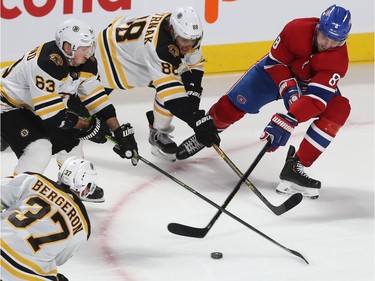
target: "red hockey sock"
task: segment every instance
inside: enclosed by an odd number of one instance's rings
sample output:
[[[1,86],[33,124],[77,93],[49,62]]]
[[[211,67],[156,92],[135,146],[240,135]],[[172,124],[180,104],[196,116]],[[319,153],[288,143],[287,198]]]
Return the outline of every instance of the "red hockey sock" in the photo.
[[[310,167],[315,161],[322,153],[324,151],[321,151],[316,148],[309,142],[304,138],[300,145],[300,146],[296,154],[296,155],[301,162],[303,166],[308,167]]]
[[[314,121],[309,128],[302,142],[296,155],[304,166],[307,167],[311,166],[314,162],[323,152],[327,148],[347,119],[350,113],[350,107],[349,102],[346,98],[339,96],[335,96],[330,101],[325,111],[320,116],[320,118]]]

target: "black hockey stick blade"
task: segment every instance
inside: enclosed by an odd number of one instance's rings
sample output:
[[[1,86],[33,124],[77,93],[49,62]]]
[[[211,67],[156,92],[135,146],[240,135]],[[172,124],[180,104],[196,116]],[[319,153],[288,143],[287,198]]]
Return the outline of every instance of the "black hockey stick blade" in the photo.
[[[300,193],[295,193],[286,200],[285,202],[278,206],[272,206],[274,205],[269,206],[276,215],[280,215],[288,211],[296,206],[302,201],[303,197],[304,196]]]
[[[204,238],[207,234],[210,228],[204,227],[206,228],[197,228],[181,224],[177,223],[170,223],[169,222],[168,227],[169,232],[170,232],[177,235],[190,237],[195,238]]]
[[[247,179],[246,174],[243,174],[239,169],[230,159],[219,146],[213,145],[214,148],[217,152],[222,158],[230,167],[241,179],[241,181],[244,179],[245,184],[250,188],[267,207],[275,214],[280,215],[288,211],[298,205],[302,200],[303,196],[299,193],[297,193],[288,198],[285,202],[278,206],[276,206],[269,202],[269,200],[263,196],[263,194],[256,188],[254,184]]]
[[[219,209],[214,216],[207,225],[206,227],[202,228],[198,228],[180,224],[178,223],[170,223],[168,226],[168,230],[173,233],[178,235],[191,237],[198,238],[204,238],[222,213]],[[253,171],[264,155],[267,149],[269,142],[267,142],[263,147],[256,157],[253,162],[250,166],[247,172],[248,176]],[[244,179],[243,178],[235,187],[231,193],[224,202],[221,208],[225,209],[236,194],[239,190]]]
[[[270,237],[251,225],[241,219],[232,213],[223,208],[208,198],[204,196],[183,182],[168,173],[159,167],[155,165],[146,159],[139,155],[137,155],[137,158],[144,163],[153,168],[167,177],[186,189],[187,190],[200,198],[206,202],[235,220],[261,236],[279,247],[293,255],[298,257],[303,260],[308,264],[308,261],[298,252],[294,250],[287,248],[275,240]]]
[[[276,206],[272,204],[257,190],[255,191],[254,191],[257,195],[272,212],[278,216],[283,214],[296,206],[302,201],[303,197],[301,193],[296,193],[292,195],[285,201],[280,205]]]
[[[219,210],[216,215],[218,217],[214,217],[206,227],[202,228],[195,227],[177,223],[172,223],[168,224],[168,230],[172,233],[177,235],[190,237],[195,238],[204,238],[207,234],[219,216],[222,212]],[[301,202],[303,197],[300,193],[296,193],[287,199],[284,203],[279,206],[274,206],[272,205],[268,206],[276,215],[280,215],[284,213],[293,208]]]
[[[135,157],[139,160],[156,170],[167,177],[187,190],[200,198],[206,202],[235,220],[261,236],[271,242],[275,245],[279,247],[293,255],[303,260],[308,264],[308,261],[298,252],[294,250],[289,249],[270,237],[251,225],[241,219],[225,209],[220,206],[208,198],[204,196],[183,182],[173,176],[162,169],[141,156],[138,153]],[[107,138],[112,142],[116,143],[113,137],[108,136]]]
[[[305,257],[300,253],[296,251],[285,247],[285,250],[298,257],[305,261],[306,264],[310,264],[309,263]]]

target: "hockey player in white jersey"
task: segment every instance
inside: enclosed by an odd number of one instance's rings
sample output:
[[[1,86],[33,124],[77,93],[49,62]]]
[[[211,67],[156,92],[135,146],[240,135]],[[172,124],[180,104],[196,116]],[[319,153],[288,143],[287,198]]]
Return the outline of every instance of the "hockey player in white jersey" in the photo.
[[[206,115],[204,110],[198,110],[202,91],[201,83],[204,72],[204,60],[200,46],[203,34],[202,25],[198,15],[192,7],[183,7],[172,12],[151,15],[139,18],[133,18],[126,16],[119,17],[97,36],[98,48],[97,56],[101,81],[106,88],[124,90],[136,87],[153,87],[156,91],[154,102],[153,111],[147,112],[150,128],[149,141],[152,147],[152,153],[163,158],[174,161],[177,148],[176,143],[172,141],[169,135],[175,128],[171,124],[173,115],[186,122],[194,131],[204,145],[210,146],[214,143],[219,145],[220,139],[209,115]]]
[[[1,178],[1,203],[4,208],[1,213],[1,280],[5,281],[32,280],[52,280],[61,281],[68,280],[65,276],[59,273],[57,267],[62,265],[85,244],[90,235],[90,222],[85,208],[80,199],[87,197],[95,189],[97,173],[92,163],[83,159],[71,157],[64,162],[58,174],[58,183],[40,174],[26,172],[13,177]]]
[[[64,22],[57,28],[55,40],[42,44],[26,54],[10,66],[1,70],[1,135],[15,153],[19,160],[13,174],[17,174],[27,171],[43,173],[53,154],[57,154],[57,160],[59,164],[72,155],[83,157],[83,151],[79,141],[88,139],[101,143],[106,141],[105,135],[113,133],[118,145],[113,150],[123,158],[132,158],[137,150],[132,126],[128,123],[120,126],[115,109],[98,78],[98,71],[97,62],[94,56],[95,46],[95,38],[92,28],[80,20],[71,19]],[[77,95],[88,111],[90,118],[83,118],[68,108],[63,98]],[[87,200],[102,202],[104,193],[99,186]]]

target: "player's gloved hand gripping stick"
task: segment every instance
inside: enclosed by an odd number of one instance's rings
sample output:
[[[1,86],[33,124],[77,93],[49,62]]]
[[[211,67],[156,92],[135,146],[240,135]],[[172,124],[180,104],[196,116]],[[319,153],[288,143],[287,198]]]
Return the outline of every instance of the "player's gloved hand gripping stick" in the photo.
[[[298,193],[293,195],[289,198],[282,204],[279,206],[275,206],[270,203],[260,192],[247,178],[257,165],[264,155],[268,148],[271,140],[269,138],[267,142],[263,147],[245,174],[242,174],[241,172],[221,149],[217,146],[213,145],[214,148],[223,159],[233,170],[241,179],[228,197],[225,201],[221,207],[226,208],[240,188],[241,184],[244,182],[262,201],[273,212],[277,215],[280,215],[284,213],[293,208],[300,203],[302,199],[302,195]],[[206,226],[207,227],[202,228],[198,228],[177,223],[170,223],[168,226],[169,231],[175,234],[185,236],[193,237],[198,238],[202,238],[206,236],[208,232],[223,212],[219,210]]]
[[[175,182],[211,205],[232,218],[253,231],[257,233],[274,244],[278,246],[289,253],[298,257],[308,264],[308,261],[298,252],[294,250],[288,248],[284,246],[265,234],[249,224],[233,214],[220,206],[208,198],[204,196],[192,188],[176,178],[165,171],[159,167],[150,162],[146,159],[141,156],[137,153],[135,157],[144,163],[153,168]],[[107,138],[113,142],[116,142],[113,137],[109,136]],[[244,181],[241,179],[241,183]]]

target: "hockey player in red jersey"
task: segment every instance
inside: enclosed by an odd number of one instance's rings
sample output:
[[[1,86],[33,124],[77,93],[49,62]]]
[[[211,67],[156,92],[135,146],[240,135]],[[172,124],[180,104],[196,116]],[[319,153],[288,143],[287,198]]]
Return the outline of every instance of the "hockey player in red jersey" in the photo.
[[[283,99],[287,113],[278,113],[274,114],[261,136],[262,141],[270,136],[272,141],[268,151],[273,151],[286,144],[294,128],[301,122],[312,121],[297,151],[291,145],[288,152],[285,165],[280,174],[281,183],[277,188],[278,192],[291,194],[296,192],[300,192],[307,197],[316,198],[320,195],[318,190],[321,186],[321,182],[311,178],[304,172],[304,167],[310,167],[328,146],[348,118],[351,109],[348,99],[342,96],[338,86],[339,80],[345,76],[348,68],[348,57],[346,41],[351,28],[351,15],[349,11],[340,6],[332,5],[322,13],[321,18],[302,18],[293,20],[286,25],[274,42],[269,53],[248,70],[229,91],[226,95],[222,96],[211,108],[209,112],[218,131],[222,131],[243,117],[246,113],[253,114],[258,113],[261,107],[273,101]],[[204,147],[192,136],[183,142],[179,147],[177,154],[177,159],[184,159],[193,155]]]
[[[94,56],[95,48],[95,37],[92,28],[80,20],[72,19],[63,22],[56,30],[55,40],[43,44],[30,51],[12,65],[1,70],[1,136],[10,146],[18,158],[14,173],[18,174],[26,171],[43,173],[50,161],[52,155],[56,154],[59,165],[70,156],[84,157],[80,140],[88,139],[101,143],[106,141],[105,134],[113,133],[118,145],[114,147],[115,152],[123,158],[132,158],[137,150],[137,145],[134,138],[133,129],[129,123],[120,126],[115,109],[98,77],[98,69],[97,62]],[[65,101],[68,96],[78,96],[87,110],[90,118],[84,118],[66,107]],[[98,186],[94,193],[86,199],[97,202],[103,202],[103,190]]]

